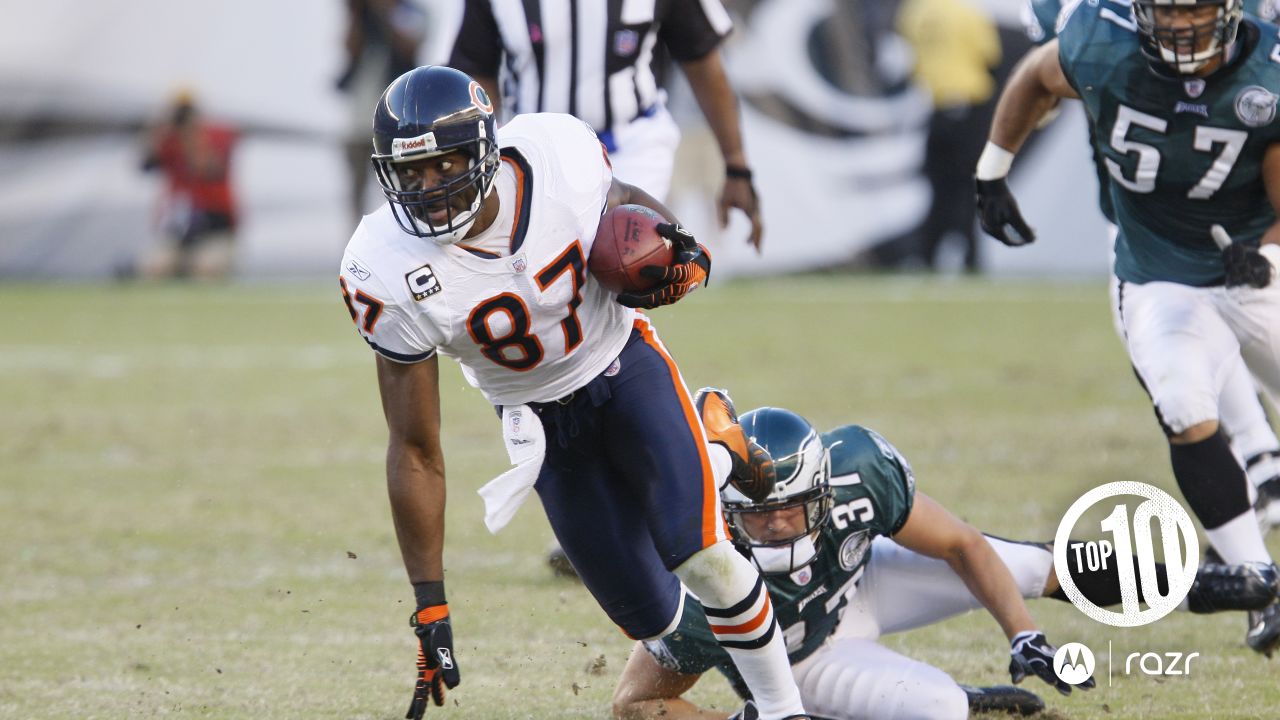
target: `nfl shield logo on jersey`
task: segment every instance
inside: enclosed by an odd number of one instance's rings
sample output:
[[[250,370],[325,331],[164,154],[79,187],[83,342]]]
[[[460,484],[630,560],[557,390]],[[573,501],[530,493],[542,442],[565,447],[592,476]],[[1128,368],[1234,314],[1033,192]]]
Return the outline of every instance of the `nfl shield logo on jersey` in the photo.
[[[409,288],[415,300],[420,301],[441,291],[442,287],[438,279],[433,272],[431,266],[428,264],[406,274],[406,280]]]
[[[1197,98],[1202,94],[1206,87],[1205,80],[1198,78],[1185,80],[1183,84],[1185,93],[1192,99]]]
[[[614,34],[614,53],[619,56],[629,56],[635,53],[639,45],[639,34],[632,30],[620,30]]]
[[[1249,86],[1240,92],[1235,103],[1235,113],[1242,123],[1251,127],[1261,127],[1270,123],[1276,115],[1277,97],[1265,88],[1258,86]]]

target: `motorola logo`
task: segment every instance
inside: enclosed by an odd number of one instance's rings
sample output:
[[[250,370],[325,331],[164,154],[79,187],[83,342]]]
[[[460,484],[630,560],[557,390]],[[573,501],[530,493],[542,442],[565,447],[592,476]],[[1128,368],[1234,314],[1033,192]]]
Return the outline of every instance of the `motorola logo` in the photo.
[[[1056,652],[1053,662],[1053,669],[1058,678],[1071,685],[1077,685],[1084,682],[1093,675],[1095,664],[1094,655],[1088,647],[1080,643],[1071,642],[1063,645]]]

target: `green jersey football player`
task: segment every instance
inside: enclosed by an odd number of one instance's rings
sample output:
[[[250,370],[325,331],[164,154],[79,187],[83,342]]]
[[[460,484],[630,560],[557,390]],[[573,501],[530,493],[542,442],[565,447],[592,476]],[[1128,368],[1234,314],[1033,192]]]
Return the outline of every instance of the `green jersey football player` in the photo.
[[[1031,242],[1035,235],[1022,216],[1005,180],[1015,155],[1043,113],[1062,97],[1082,100],[1100,161],[1106,169],[1117,234],[1115,246],[1116,306],[1132,366],[1168,439],[1174,477],[1217,553],[1229,563],[1272,562],[1252,512],[1249,482],[1220,425],[1222,390],[1238,355],[1274,402],[1280,399],[1280,283],[1275,279],[1280,261],[1280,123],[1275,122],[1280,76],[1280,28],[1244,16],[1241,0],[1093,0],[1066,4],[1057,19],[1057,37],[1029,53],[1012,75],[999,100],[988,143],[976,171],[980,218],[985,231],[1013,247]],[[1280,603],[1257,614],[1246,638],[1252,648],[1268,655],[1280,642]]]
[[[1242,358],[1232,358],[1219,398],[1220,422],[1229,439],[1232,450],[1244,463],[1246,474],[1256,494],[1254,508],[1264,529],[1280,527],[1280,442],[1271,426],[1252,377]],[[1025,0],[1022,17],[1028,38],[1038,46],[1057,38],[1057,22],[1063,7],[1063,0]],[[1094,132],[1091,127],[1089,141],[1093,154],[1099,187],[1099,208],[1108,221],[1113,241],[1117,232],[1111,198],[1110,173],[1098,150]],[[1274,0],[1243,0],[1244,13],[1268,22],[1275,20],[1277,9]],[[1119,337],[1124,338],[1123,320],[1118,313],[1120,281],[1112,274],[1109,284],[1113,322]]]
[[[816,717],[844,720],[855,718],[965,718],[971,710],[1030,711],[1044,706],[1034,694],[1013,687],[977,688],[958,685],[946,672],[883,647],[879,636],[918,627],[985,605],[1011,642],[1010,672],[1015,683],[1034,672],[1065,694],[1072,689],[1049,668],[1055,652],[1032,619],[1023,599],[1047,596],[1066,599],[1057,584],[1050,545],[985,536],[918,491],[910,464],[894,446],[869,428],[849,424],[820,435],[802,416],[781,408],[760,408],[741,415],[742,429],[774,457],[777,480],[773,493],[758,503],[729,487],[720,493],[734,542],[762,571],[806,709]],[[725,653],[717,647],[710,626],[719,622],[688,597],[676,632],[638,645],[619,679],[614,699],[614,715],[621,720],[723,718],[680,697],[706,671],[716,668],[745,696],[745,688]],[[1204,566],[1188,598],[1187,609],[1202,612],[1263,607],[1274,598],[1276,579],[1269,566]],[[1079,589],[1098,605],[1120,603],[1117,562],[1106,572],[1072,573]]]

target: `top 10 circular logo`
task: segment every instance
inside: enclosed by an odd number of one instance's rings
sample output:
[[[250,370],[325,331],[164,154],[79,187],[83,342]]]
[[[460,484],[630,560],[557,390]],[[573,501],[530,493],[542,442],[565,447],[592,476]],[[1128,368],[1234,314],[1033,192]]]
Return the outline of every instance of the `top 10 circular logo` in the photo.
[[[1179,502],[1159,488],[1140,482],[1125,481],[1105,484],[1088,492],[1073,503],[1061,521],[1054,541],[1054,567],[1061,587],[1071,602],[1085,614],[1098,622],[1117,627],[1136,627],[1155,622],[1176,608],[1191,589],[1199,562],[1199,550],[1196,530],[1189,515]],[[1105,570],[1107,563],[1114,563],[1120,587],[1121,606],[1119,612],[1097,606],[1079,590],[1071,574]],[[1162,593],[1159,587],[1153,524],[1158,525],[1158,536],[1168,577],[1168,592]],[[1095,506],[1108,514],[1098,523],[1080,522]],[[1087,537],[1096,537],[1100,530],[1104,539],[1085,542],[1071,540],[1072,534],[1077,531]]]

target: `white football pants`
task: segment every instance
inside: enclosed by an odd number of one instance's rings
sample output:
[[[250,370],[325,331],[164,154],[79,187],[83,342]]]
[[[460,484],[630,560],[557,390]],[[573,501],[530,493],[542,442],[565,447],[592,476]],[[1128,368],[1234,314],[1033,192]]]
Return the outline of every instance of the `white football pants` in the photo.
[[[1227,361],[1230,365],[1218,402],[1219,420],[1230,441],[1232,450],[1241,464],[1258,453],[1280,451],[1280,440],[1271,427],[1257,396],[1260,391],[1242,358],[1237,355]],[[1110,306],[1114,329],[1123,343],[1125,338],[1125,330],[1119,307],[1120,280],[1112,274],[1109,281]],[[1258,468],[1259,472],[1250,475],[1250,502],[1254,500],[1255,485],[1272,477],[1269,469]],[[1117,234],[1117,226],[1109,225],[1110,266],[1114,269],[1114,244]]]
[[[1266,422],[1256,401],[1248,402],[1241,395],[1253,393],[1247,376],[1240,378],[1239,359],[1274,402],[1280,401],[1280,283],[1263,289],[1214,287],[1198,288],[1174,283],[1156,282],[1142,284],[1120,283],[1114,305],[1122,323],[1125,342],[1131,360],[1154,403],[1163,423],[1176,434],[1204,421],[1220,419],[1230,435],[1249,437],[1251,445],[1264,445],[1274,440],[1274,434],[1257,426]],[[1233,396],[1224,402],[1224,392]],[[1238,448],[1243,455],[1250,449]]]
[[[875,642],[881,635],[926,626],[982,605],[946,562],[911,552],[886,537],[873,540],[869,562],[835,632],[816,652],[792,668],[807,710],[815,715],[840,720],[944,720],[968,718],[967,695],[946,672],[888,649]],[[1052,554],[1042,547],[987,537],[988,541],[1007,565],[1024,598],[1040,598],[1053,564]],[[993,639],[993,649],[1003,644]]]

